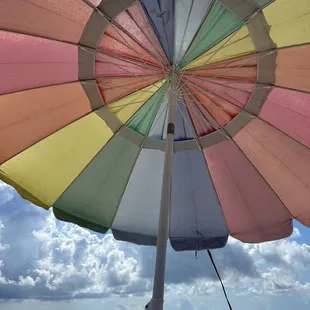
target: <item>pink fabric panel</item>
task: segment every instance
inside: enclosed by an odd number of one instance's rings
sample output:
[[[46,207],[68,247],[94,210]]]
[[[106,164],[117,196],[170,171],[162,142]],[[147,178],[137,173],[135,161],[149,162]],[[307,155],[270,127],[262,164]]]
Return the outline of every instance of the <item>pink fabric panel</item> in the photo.
[[[268,185],[249,162],[232,141],[225,141],[203,150],[204,154],[224,213],[230,233],[234,237],[244,242],[260,242],[274,240],[286,237],[290,235],[292,231],[292,223],[291,216],[287,211],[282,203],[272,191]]]
[[[310,151],[300,144],[271,126],[256,118],[240,131],[234,138],[235,141],[276,193],[293,216],[306,226],[310,226],[310,210],[309,206],[310,196]]]
[[[0,94],[49,85],[78,80],[78,51],[76,46],[45,39],[10,32],[0,31],[0,60],[0,81],[1,79],[0,90]]]
[[[145,63],[149,65],[156,66],[160,66],[160,63],[137,43],[121,30],[114,25],[110,25],[106,30],[101,39],[99,43],[98,48],[106,52],[134,60],[140,62],[145,65]]]
[[[118,16],[115,20],[120,25],[130,33],[142,46],[144,48],[152,53],[156,59],[158,59],[166,65],[168,64],[164,53],[160,43],[157,37],[154,32],[152,27],[148,19],[145,15],[144,10],[138,2],[131,6],[125,11]]]
[[[93,9],[81,0],[0,0],[0,29],[3,29],[13,31],[19,31],[25,33],[72,42],[78,42],[85,26],[89,18],[92,13]]]
[[[306,146],[310,148],[310,94],[278,88],[274,88],[268,97],[259,116],[290,136],[297,140]]]
[[[251,83],[244,83],[240,82],[240,83],[230,80],[214,79],[212,80],[201,77],[196,77],[188,75],[184,75],[184,78],[188,80],[202,88],[207,92],[211,92],[217,95],[217,96],[242,108],[246,105],[249,99],[254,88],[255,84]]]
[[[186,86],[190,92],[194,94],[195,100],[199,102],[197,104],[204,108],[209,112],[219,125],[223,127],[229,123],[240,111],[240,109],[226,102],[222,99],[217,96],[210,93],[208,94],[203,93],[203,89],[200,88],[189,82]]]
[[[153,75],[157,74],[162,77],[162,70],[155,68],[151,70],[142,65],[132,62],[123,60],[106,55],[97,52],[96,57],[96,66],[95,71],[96,77],[115,76],[125,76],[148,75]]]
[[[207,111],[200,105],[192,100],[191,99],[187,94],[183,94],[184,103],[186,104],[188,110],[198,136],[201,137],[205,135],[215,131],[215,128],[219,128],[219,127]]]

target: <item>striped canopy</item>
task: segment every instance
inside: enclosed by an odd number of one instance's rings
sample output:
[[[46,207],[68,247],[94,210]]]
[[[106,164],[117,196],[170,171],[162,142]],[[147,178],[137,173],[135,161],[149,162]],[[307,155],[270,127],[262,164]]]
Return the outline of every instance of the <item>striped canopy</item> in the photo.
[[[14,187],[22,197],[46,209],[52,207],[56,217],[102,233],[112,229],[114,238],[144,245],[156,245],[166,140],[167,98],[172,71],[177,74],[178,99],[176,112],[169,234],[171,245],[176,251],[211,249],[225,246],[229,234],[244,242],[262,242],[287,237],[292,233],[292,217],[310,227],[310,0],[305,0],[139,0],[0,0],[0,179]]]

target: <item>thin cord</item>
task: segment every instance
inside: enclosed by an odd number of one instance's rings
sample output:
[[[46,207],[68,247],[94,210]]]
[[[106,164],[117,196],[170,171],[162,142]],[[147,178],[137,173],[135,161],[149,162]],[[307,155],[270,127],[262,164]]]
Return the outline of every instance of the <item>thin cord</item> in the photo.
[[[225,288],[218,271],[211,253],[209,249],[208,251],[207,249],[209,257],[217,275],[222,287],[226,300],[230,310],[232,310],[232,307],[228,299],[228,297]],[[184,115],[179,106],[177,106],[185,122],[190,130],[191,132],[192,130],[192,129],[190,125],[188,124],[186,119]],[[197,135],[196,134],[192,132],[199,149],[201,150],[201,147],[197,139]],[[195,252],[195,256],[197,260],[197,253],[199,249],[199,241],[198,239],[198,244],[197,249]],[[195,218],[196,216],[196,209],[194,209],[195,211]],[[200,235],[199,232],[197,229],[197,234]],[[196,227],[198,228],[197,221],[196,223]]]
[[[121,85],[119,86],[107,87],[105,88],[104,84],[108,84],[101,81],[97,82],[99,83],[85,81],[81,81],[81,84],[92,85],[101,87],[105,90],[104,91],[110,90],[119,89],[131,90],[131,92],[127,94],[123,95],[125,96],[133,94],[135,92],[139,92],[154,93],[154,91],[152,91],[144,89],[145,88],[147,88],[150,86],[144,86],[144,88],[134,88],[125,87]],[[159,79],[158,82],[159,82],[163,79]],[[122,96],[121,98],[115,100],[117,100],[123,98]],[[155,93],[157,91],[156,89]]]
[[[232,310],[232,307],[229,301],[224,285],[218,271],[213,258],[211,253],[210,250],[207,250],[209,257],[216,273],[221,284],[225,297],[226,300],[230,310]]]

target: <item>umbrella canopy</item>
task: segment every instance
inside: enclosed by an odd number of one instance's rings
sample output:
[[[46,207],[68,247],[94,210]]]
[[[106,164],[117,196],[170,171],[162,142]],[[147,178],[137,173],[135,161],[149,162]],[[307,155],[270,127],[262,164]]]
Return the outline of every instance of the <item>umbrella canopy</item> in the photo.
[[[11,185],[26,199],[46,209],[52,207],[56,217],[102,233],[111,229],[115,238],[143,245],[156,245],[163,217],[169,222],[169,242],[176,251],[213,249],[225,246],[229,234],[244,242],[262,242],[283,238],[291,235],[293,218],[310,227],[310,2],[306,0],[215,0],[139,0],[45,0],[1,0],[0,9],[0,179]]]

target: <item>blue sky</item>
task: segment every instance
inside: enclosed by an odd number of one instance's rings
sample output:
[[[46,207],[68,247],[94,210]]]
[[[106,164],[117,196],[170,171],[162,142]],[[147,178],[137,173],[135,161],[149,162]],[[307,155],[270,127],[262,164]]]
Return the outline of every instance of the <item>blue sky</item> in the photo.
[[[46,310],[58,309],[67,310],[93,309],[130,310],[143,309],[151,294],[155,248],[142,247],[114,240],[111,234],[103,236],[71,224],[63,223],[56,220],[51,212],[37,207],[24,200],[10,187],[0,183],[0,308],[4,310],[13,310],[17,309]],[[244,244],[232,238],[224,249],[213,251],[214,258],[225,284],[230,299],[234,309],[244,310],[279,309],[283,310],[294,309],[302,310],[310,308],[310,230],[297,223],[292,237],[283,240],[260,244]],[[169,247],[168,256],[166,282],[166,303],[165,310],[217,310],[228,309],[217,278],[205,252],[200,252],[196,260],[194,253],[176,253]]]

